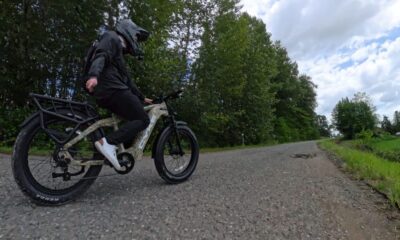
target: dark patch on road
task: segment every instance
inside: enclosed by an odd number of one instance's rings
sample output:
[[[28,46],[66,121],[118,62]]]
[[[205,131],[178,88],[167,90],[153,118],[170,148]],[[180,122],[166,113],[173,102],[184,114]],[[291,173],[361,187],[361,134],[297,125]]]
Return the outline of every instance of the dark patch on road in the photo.
[[[297,153],[290,156],[293,158],[301,158],[305,159],[312,158],[316,157],[316,153]]]

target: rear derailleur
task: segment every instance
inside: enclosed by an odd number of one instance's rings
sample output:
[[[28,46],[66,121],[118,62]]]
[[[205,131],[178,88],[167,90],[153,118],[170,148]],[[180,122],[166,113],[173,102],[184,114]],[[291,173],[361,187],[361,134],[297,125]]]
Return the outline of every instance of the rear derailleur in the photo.
[[[76,172],[68,172],[68,164],[69,166],[71,160],[68,158],[66,156],[60,148],[53,153],[53,158],[55,162],[55,166],[53,166],[54,170],[58,168],[62,169],[62,173],[53,172],[52,174],[52,178],[57,178],[62,177],[64,181],[70,181],[72,176],[77,176],[84,173],[85,171],[85,166],[81,166],[80,170]]]

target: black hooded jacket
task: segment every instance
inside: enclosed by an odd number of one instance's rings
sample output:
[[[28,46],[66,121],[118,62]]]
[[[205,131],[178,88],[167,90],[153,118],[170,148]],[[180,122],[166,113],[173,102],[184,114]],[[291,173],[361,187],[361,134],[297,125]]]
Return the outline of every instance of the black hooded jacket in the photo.
[[[94,90],[94,95],[97,100],[107,100],[115,91],[119,90],[130,89],[132,93],[139,97],[139,99],[144,100],[144,96],[130,78],[127,70],[123,56],[123,49],[121,41],[118,34],[113,31],[108,31],[103,34],[97,46],[91,66],[88,73],[88,77],[97,77],[98,83]]]

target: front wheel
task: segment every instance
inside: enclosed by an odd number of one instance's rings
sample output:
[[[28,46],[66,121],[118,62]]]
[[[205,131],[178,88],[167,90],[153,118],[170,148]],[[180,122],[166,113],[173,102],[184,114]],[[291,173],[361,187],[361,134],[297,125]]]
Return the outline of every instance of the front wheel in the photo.
[[[166,182],[171,184],[180,183],[188,179],[193,173],[197,165],[199,154],[199,146],[196,137],[190,128],[186,126],[177,126],[176,132],[173,127],[166,128],[161,134],[156,145],[156,149],[154,159],[155,165],[158,173]]]

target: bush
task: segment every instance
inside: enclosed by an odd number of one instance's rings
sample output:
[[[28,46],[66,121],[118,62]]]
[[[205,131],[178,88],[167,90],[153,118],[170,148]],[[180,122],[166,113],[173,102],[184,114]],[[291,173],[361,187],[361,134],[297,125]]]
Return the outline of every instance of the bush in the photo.
[[[365,130],[361,132],[356,134],[356,139],[359,139],[367,141],[371,141],[374,135],[374,132],[371,130]]]
[[[373,139],[374,133],[370,130],[365,130],[355,135],[357,140],[354,142],[354,146],[358,149],[362,150],[363,151],[372,151],[373,149],[371,145]]]
[[[24,108],[17,108],[13,109],[5,108],[0,108],[0,146],[12,146],[20,129],[19,130],[19,125],[29,116],[32,111],[32,110],[26,107],[22,107]]]

